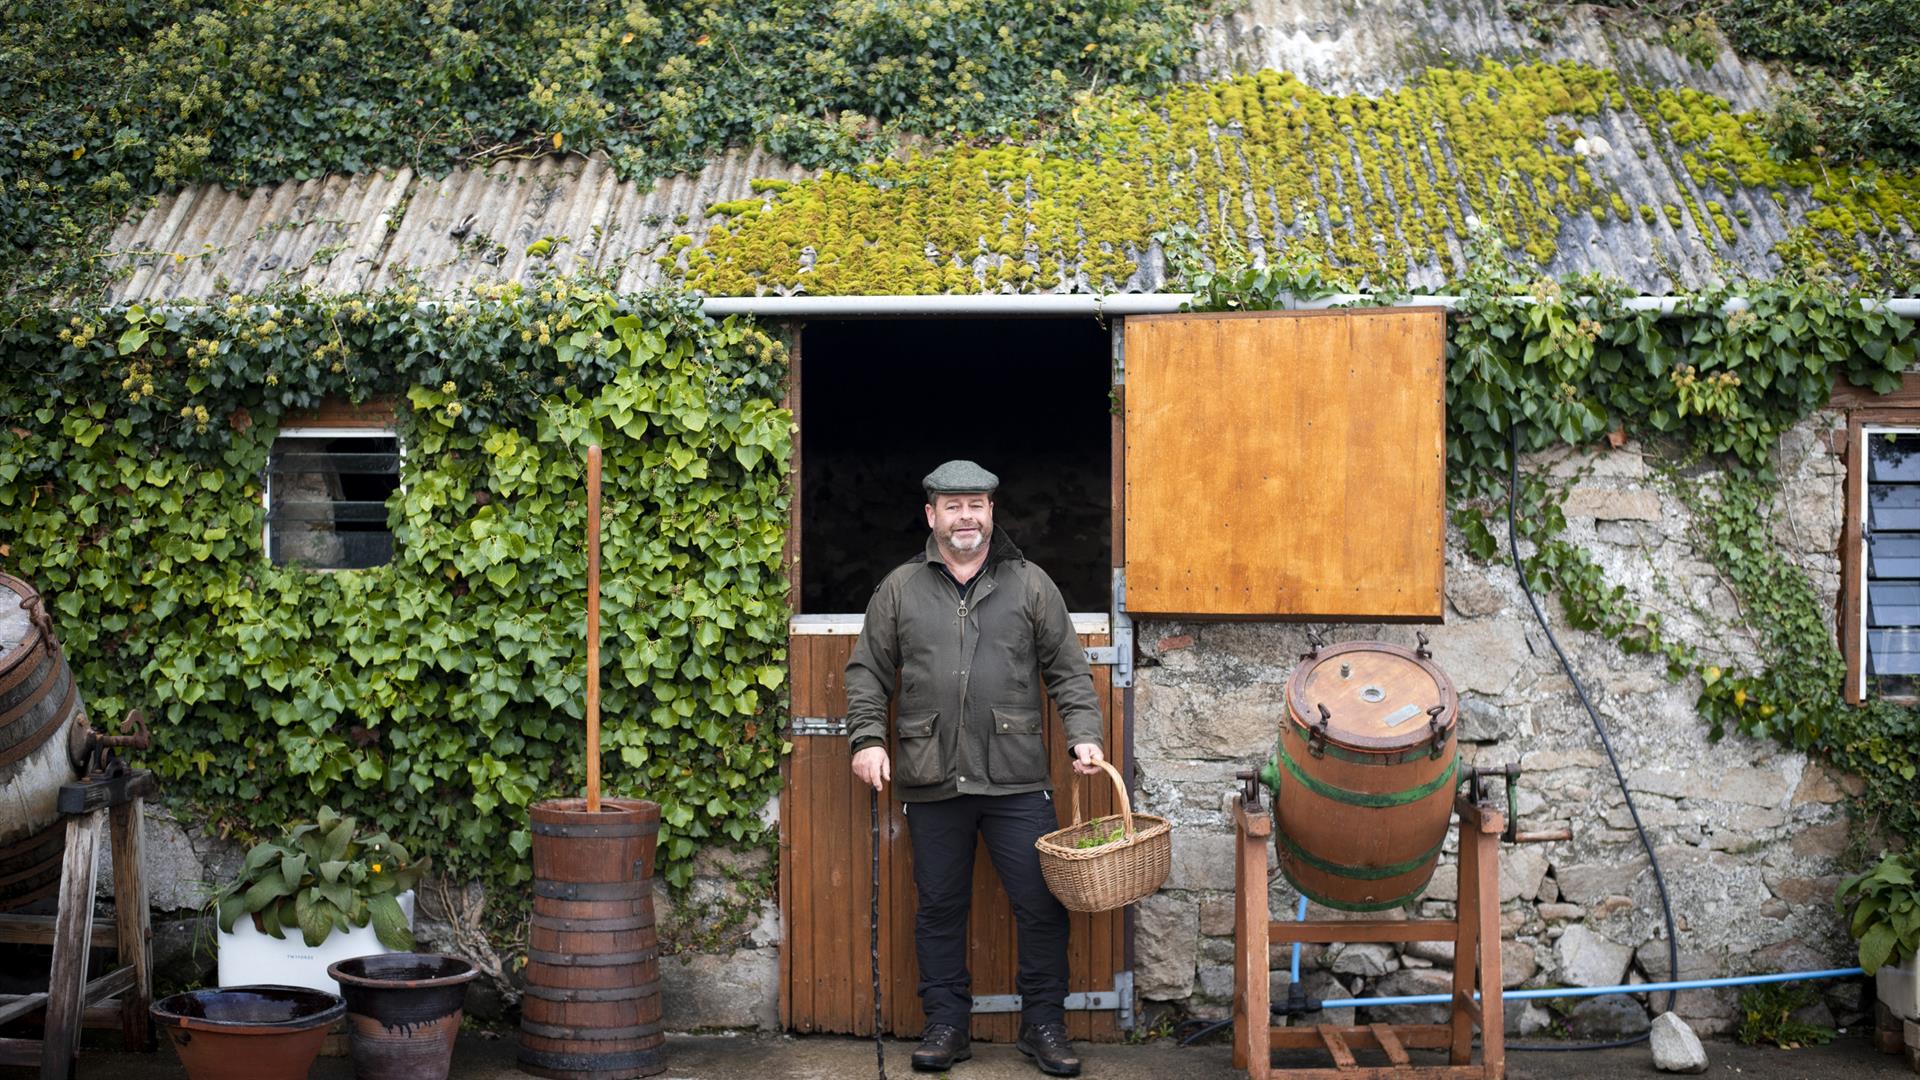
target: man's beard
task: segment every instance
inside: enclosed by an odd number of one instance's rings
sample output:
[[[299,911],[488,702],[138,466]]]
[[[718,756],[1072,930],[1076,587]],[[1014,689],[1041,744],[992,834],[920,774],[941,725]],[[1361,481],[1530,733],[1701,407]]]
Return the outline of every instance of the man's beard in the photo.
[[[991,535],[985,526],[976,526],[975,531],[964,536],[959,535],[957,526],[948,530],[946,537],[947,546],[956,551],[969,554],[979,549],[986,544]]]

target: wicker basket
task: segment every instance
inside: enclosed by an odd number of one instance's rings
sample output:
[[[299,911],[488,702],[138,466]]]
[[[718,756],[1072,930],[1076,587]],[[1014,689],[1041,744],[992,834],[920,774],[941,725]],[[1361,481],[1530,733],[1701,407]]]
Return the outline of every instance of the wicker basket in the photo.
[[[1073,825],[1046,834],[1035,842],[1044,879],[1055,896],[1070,910],[1088,912],[1119,909],[1156,891],[1169,875],[1171,860],[1171,825],[1165,818],[1132,812],[1124,782],[1111,764],[1098,762],[1112,780],[1122,813],[1081,822],[1079,784],[1073,784]],[[1078,848],[1074,844],[1085,837],[1108,835],[1118,822],[1126,834],[1123,838],[1094,847]]]

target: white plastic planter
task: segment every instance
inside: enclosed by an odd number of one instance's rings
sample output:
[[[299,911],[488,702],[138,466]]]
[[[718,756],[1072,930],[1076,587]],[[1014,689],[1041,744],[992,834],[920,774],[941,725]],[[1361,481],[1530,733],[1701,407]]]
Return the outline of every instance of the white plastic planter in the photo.
[[[236,919],[233,932],[218,932],[218,982],[221,987],[264,984],[300,986],[338,994],[338,987],[326,969],[335,961],[393,951],[380,944],[372,924],[343,932],[335,930],[317,947],[308,947],[298,927],[284,928],[284,939],[277,939],[256,929],[249,915]],[[414,916],[414,892],[410,890],[396,896],[411,928]]]
[[[1910,959],[1904,967],[1886,963],[1877,970],[1876,985],[1878,997],[1895,1015],[1908,1020],[1920,1020],[1920,959]]]

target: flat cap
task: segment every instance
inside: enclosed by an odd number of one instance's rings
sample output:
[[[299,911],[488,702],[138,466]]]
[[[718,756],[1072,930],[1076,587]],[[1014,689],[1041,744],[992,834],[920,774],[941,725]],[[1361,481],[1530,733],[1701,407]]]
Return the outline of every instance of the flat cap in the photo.
[[[923,479],[923,487],[930,494],[983,492],[991,493],[997,489],[1000,478],[973,462],[966,460],[951,460],[937,467]]]

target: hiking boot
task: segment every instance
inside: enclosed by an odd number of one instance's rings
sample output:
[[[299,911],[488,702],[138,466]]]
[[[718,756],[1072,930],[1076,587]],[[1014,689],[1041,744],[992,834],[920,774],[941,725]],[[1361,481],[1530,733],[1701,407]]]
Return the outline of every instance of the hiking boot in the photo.
[[[1070,1077],[1079,1076],[1081,1069],[1081,1061],[1074,1053],[1063,1024],[1059,1023],[1024,1024],[1017,1039],[1016,1048],[1033,1059],[1036,1066],[1047,1075]]]
[[[954,1063],[967,1060],[971,1057],[969,1036],[963,1031],[949,1024],[934,1023],[926,1025],[921,1042],[911,1056],[912,1068],[919,1071],[944,1071],[951,1068]]]

